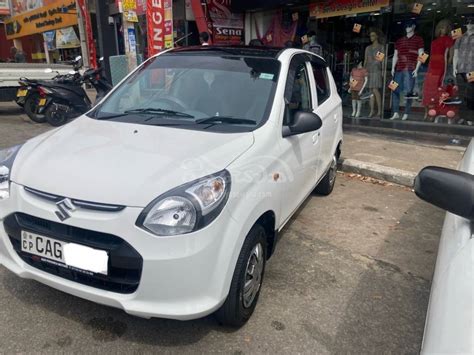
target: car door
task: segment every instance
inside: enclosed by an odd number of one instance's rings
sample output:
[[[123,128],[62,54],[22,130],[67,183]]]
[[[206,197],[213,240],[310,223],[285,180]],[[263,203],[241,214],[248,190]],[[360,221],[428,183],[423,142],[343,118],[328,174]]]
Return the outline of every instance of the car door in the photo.
[[[339,106],[336,93],[332,94],[331,75],[327,66],[322,60],[314,56],[311,61],[312,70],[316,88],[316,98],[317,104],[314,112],[319,115],[323,123],[321,130],[321,153],[320,158],[321,170],[321,174],[324,174],[330,164],[336,148],[337,128],[341,123],[342,117],[340,117]]]
[[[320,153],[321,145],[321,137],[320,130],[280,138],[282,164],[285,166],[285,172],[280,185],[282,190],[281,220],[282,224],[286,221],[305,199],[312,190],[317,180],[318,173],[318,167],[317,160]],[[285,107],[282,119],[282,127],[290,125],[296,112],[300,110],[311,112],[314,110],[314,97],[311,87],[311,67],[308,54],[297,54],[291,59],[285,90]]]

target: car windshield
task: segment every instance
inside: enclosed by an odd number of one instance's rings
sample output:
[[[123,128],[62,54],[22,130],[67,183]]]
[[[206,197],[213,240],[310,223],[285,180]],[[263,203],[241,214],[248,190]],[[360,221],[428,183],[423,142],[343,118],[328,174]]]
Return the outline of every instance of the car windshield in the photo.
[[[89,115],[97,119],[151,125],[165,125],[179,128],[233,132],[250,131],[262,125],[268,117],[272,104],[280,67],[280,63],[276,59],[263,57],[252,57],[229,55],[224,52],[215,52],[201,53],[167,53],[149,60],[141,67]]]

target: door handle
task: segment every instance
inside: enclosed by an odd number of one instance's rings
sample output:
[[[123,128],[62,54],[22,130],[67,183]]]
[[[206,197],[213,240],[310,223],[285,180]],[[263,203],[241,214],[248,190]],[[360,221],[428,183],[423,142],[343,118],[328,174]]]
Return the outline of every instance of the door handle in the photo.
[[[316,132],[318,133],[313,134],[312,139],[313,144],[317,144],[319,140],[320,134],[320,132]]]

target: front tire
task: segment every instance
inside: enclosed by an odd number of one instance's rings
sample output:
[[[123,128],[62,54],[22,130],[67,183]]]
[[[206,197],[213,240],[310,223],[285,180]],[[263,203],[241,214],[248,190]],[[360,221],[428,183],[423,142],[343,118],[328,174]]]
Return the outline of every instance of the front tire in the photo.
[[[46,122],[46,116],[41,114],[37,113],[39,98],[40,100],[40,95],[37,93],[33,93],[29,95],[25,101],[24,108],[25,112],[32,121],[38,123],[42,123]]]
[[[331,160],[331,164],[329,169],[324,177],[317,186],[315,190],[316,193],[322,195],[326,196],[330,194],[333,190],[335,184],[337,173],[337,161],[338,159],[336,153]]]
[[[52,102],[46,110],[45,109],[45,114],[46,120],[48,123],[54,127],[58,127],[63,125],[67,123],[69,119],[69,116],[67,111],[62,109],[58,107],[53,103]]]
[[[266,261],[266,233],[262,226],[257,224],[252,228],[247,236],[238,258],[234,272],[229,293],[224,303],[221,307],[215,314],[218,321],[223,325],[233,327],[240,327],[246,323],[254,312],[259,296],[264,274]]]

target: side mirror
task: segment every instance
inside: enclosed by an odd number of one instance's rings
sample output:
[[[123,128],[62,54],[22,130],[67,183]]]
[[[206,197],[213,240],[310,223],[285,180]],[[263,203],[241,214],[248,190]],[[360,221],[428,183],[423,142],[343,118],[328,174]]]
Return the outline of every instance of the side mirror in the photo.
[[[284,126],[283,131],[283,137],[291,136],[318,130],[322,127],[322,120],[318,115],[311,112],[301,111],[297,111],[294,115],[293,122],[288,126]]]
[[[452,213],[470,220],[474,220],[474,175],[456,170],[438,167],[426,167],[420,171],[415,180],[414,188],[417,196],[425,201]]]
[[[99,60],[99,62],[103,62],[104,58],[105,57],[100,57]]]
[[[82,58],[82,56],[77,56],[75,59],[76,62],[79,62]]]
[[[50,68],[48,68],[44,70],[44,73],[48,73],[48,74],[53,72],[54,71]]]

